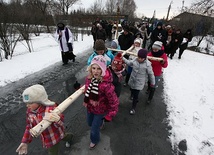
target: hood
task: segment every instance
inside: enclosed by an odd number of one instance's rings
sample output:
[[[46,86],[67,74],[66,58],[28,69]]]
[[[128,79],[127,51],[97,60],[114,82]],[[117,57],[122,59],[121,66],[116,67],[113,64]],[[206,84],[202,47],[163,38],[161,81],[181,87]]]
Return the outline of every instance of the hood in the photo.
[[[103,81],[108,82],[113,82],[113,79],[112,74],[109,68],[107,68],[106,71],[104,78],[103,76]]]

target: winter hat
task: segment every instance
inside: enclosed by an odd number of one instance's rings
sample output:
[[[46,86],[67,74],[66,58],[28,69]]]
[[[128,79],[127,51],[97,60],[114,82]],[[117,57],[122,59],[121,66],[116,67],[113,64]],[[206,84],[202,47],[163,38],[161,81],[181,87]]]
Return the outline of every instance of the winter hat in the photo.
[[[111,48],[117,49],[118,45],[118,41],[116,40],[112,40],[111,44]]]
[[[129,32],[129,28],[126,24],[124,27],[123,25],[123,30],[127,32]]]
[[[58,29],[60,30],[64,30],[65,26],[64,23],[60,22],[57,24]]]
[[[147,53],[149,52],[145,49],[140,49],[138,52],[138,57],[143,58],[147,58]]]
[[[158,22],[157,26],[163,26],[163,23],[162,22]]]
[[[155,41],[153,45],[152,44],[152,48],[156,49],[161,50],[163,43],[160,41]]]
[[[137,37],[134,41],[134,43],[138,43],[141,44],[141,40],[138,38]]]
[[[23,102],[28,103],[39,103],[45,106],[50,106],[55,104],[55,102],[50,101],[48,98],[48,96],[45,89],[42,85],[36,84],[34,85],[29,87],[25,89],[23,93],[22,92]]]
[[[95,49],[96,51],[101,50],[105,50],[106,49],[104,41],[102,39],[98,39],[97,41],[96,39],[95,45]]]
[[[119,71],[123,69],[123,65],[122,54],[120,53],[118,53],[114,58],[111,65],[112,65],[112,68],[114,68]]]
[[[107,62],[106,58],[102,55],[98,55],[96,56],[92,59],[90,67],[91,66],[94,64],[96,64],[101,68],[102,72],[101,76],[105,76],[105,74],[107,67]]]

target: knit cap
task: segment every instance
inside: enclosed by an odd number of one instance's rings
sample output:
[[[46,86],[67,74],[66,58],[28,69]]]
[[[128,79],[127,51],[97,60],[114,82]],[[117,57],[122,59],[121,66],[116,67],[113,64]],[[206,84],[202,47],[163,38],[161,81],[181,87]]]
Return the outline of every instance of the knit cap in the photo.
[[[160,41],[155,41],[153,45],[152,46],[153,49],[156,49],[161,50],[163,43]]]
[[[27,88],[26,88],[22,94],[23,100],[23,102],[28,103],[39,103],[46,106],[50,106],[55,104],[55,102],[50,101],[48,98],[48,96],[45,89],[42,85],[36,84],[31,86]]]
[[[145,49],[140,49],[138,52],[138,57],[143,58],[147,58],[147,53],[149,52]]]
[[[96,51],[101,50],[105,50],[106,49],[104,41],[102,39],[98,39],[97,41],[96,39],[95,45],[95,49]]]
[[[105,76],[105,74],[107,67],[107,62],[106,58],[102,55],[98,55],[96,56],[92,59],[90,67],[91,66],[94,64],[96,64],[101,68],[102,72],[101,76]]]
[[[116,40],[112,40],[111,44],[111,48],[117,49],[118,45],[118,41]]]
[[[115,70],[119,71],[123,69],[123,65],[122,54],[120,53],[118,53],[114,58],[111,65],[112,65],[112,68],[117,69]]]

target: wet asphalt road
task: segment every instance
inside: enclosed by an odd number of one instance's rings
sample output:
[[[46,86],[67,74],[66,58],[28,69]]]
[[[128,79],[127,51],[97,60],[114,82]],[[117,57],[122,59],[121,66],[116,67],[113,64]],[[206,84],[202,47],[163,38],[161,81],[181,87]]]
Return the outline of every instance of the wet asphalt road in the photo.
[[[106,124],[105,129],[101,131],[101,140],[95,150],[89,150],[88,146],[90,142],[89,137],[89,133],[90,129],[87,125],[86,120],[86,109],[82,106],[83,96],[79,97],[75,102],[64,111],[65,119],[66,131],[71,132],[75,135],[73,141],[71,148],[65,148],[65,142],[61,142],[61,146],[60,155],[172,155],[173,153],[170,142],[168,138],[169,134],[168,132],[169,128],[167,123],[166,106],[163,101],[162,95],[163,89],[162,82],[161,80],[159,86],[156,90],[154,98],[150,106],[146,104],[147,95],[143,89],[140,94],[140,100],[137,106],[136,113],[134,116],[128,114],[131,107],[131,100],[129,100],[130,92],[128,87],[123,87],[122,93],[120,99],[119,112],[112,122]],[[21,94],[26,87],[38,83],[43,84],[47,91],[50,99],[58,103],[60,103],[74,92],[73,85],[77,79],[83,85],[86,72],[86,61],[93,50],[90,49],[76,56],[79,63],[70,63],[66,66],[62,66],[61,61],[45,69],[16,82],[9,84],[5,87],[1,87],[0,96],[0,155],[16,155],[15,151],[20,143],[25,127],[25,114],[26,108],[22,101]],[[42,148],[40,138],[35,138],[28,148],[29,150],[29,155],[47,155],[46,150]]]

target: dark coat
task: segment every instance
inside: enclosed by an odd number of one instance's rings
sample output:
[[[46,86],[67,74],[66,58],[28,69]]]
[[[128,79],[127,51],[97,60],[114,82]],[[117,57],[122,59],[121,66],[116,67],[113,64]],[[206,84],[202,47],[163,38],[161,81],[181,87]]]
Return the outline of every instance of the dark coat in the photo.
[[[130,48],[134,42],[134,36],[133,35],[129,33],[126,35],[123,33],[119,36],[118,41],[118,42],[120,46],[121,50],[126,50]]]
[[[179,47],[180,49],[185,50],[187,47],[189,42],[191,42],[192,38],[193,37],[190,29],[188,30],[184,33],[183,38],[189,39],[187,40],[188,41],[182,44],[182,42]]]

